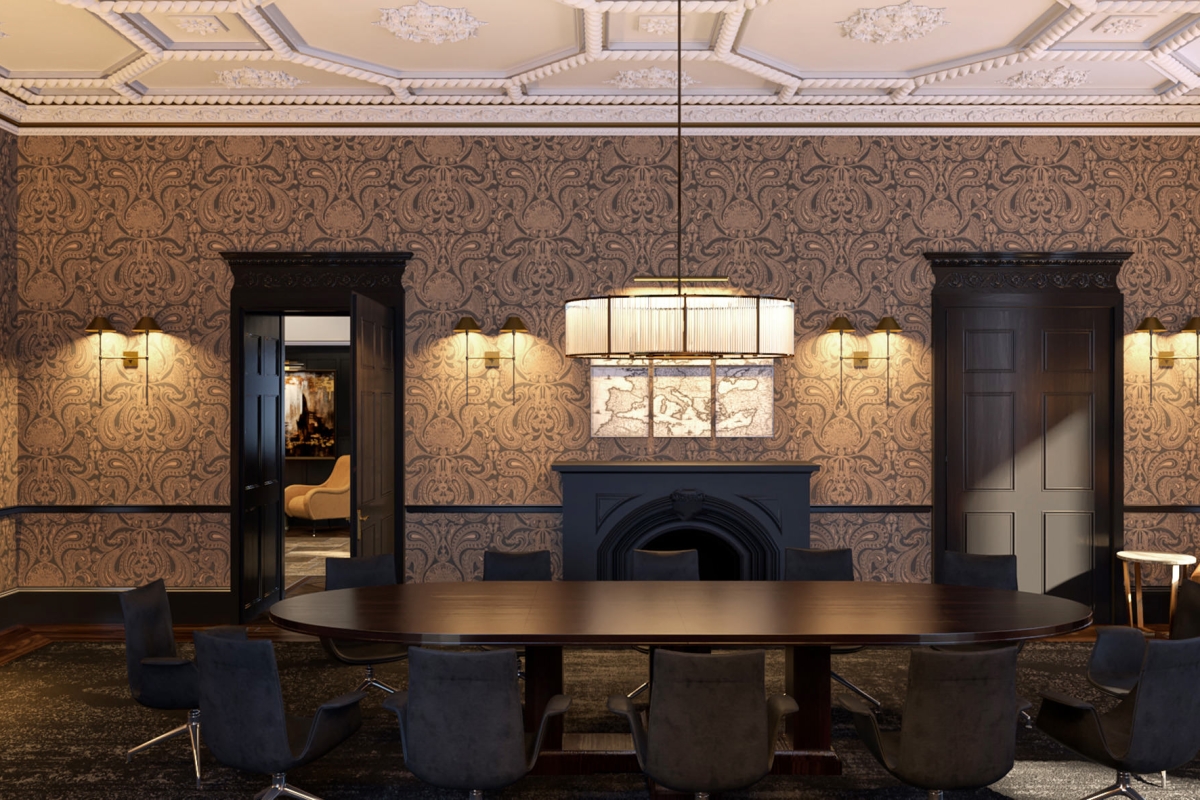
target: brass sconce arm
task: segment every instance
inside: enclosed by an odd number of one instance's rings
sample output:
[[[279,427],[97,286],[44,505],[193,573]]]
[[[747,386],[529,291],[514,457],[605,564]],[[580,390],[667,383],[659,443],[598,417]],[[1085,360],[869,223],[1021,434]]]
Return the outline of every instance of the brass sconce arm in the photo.
[[[453,333],[464,333],[464,348],[466,401],[469,402],[470,361],[484,361],[484,369],[498,369],[502,360],[512,361],[512,371],[513,391],[512,404],[516,405],[516,389],[517,333],[529,333],[528,328],[521,318],[515,315],[509,316],[501,327],[499,334],[512,334],[512,356],[505,356],[498,350],[487,350],[480,356],[470,357],[469,344],[469,333],[482,333],[482,329],[474,318],[468,315],[461,318],[453,328]]]

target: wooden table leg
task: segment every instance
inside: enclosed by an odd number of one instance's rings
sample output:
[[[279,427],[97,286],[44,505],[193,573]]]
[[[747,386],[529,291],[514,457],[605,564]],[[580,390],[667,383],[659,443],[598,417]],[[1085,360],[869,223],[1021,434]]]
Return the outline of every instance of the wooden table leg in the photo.
[[[536,732],[541,723],[543,713],[551,697],[563,692],[563,654],[561,646],[538,646],[525,646],[525,729],[529,732]],[[542,746],[544,750],[561,750],[563,745],[563,718],[559,716],[549,721]]]
[[[1181,577],[1181,570],[1179,565],[1172,565],[1171,591],[1170,595],[1169,616],[1169,626],[1173,619],[1176,608],[1177,595]]]
[[[1142,564],[1138,561],[1134,566],[1137,619],[1137,627],[1145,631],[1144,614],[1144,600],[1142,588]]]
[[[1127,560],[1122,562],[1123,570],[1125,596],[1127,607],[1127,618],[1129,627],[1135,626],[1135,621],[1130,581],[1130,564]]]
[[[775,771],[787,774],[806,774],[841,775],[841,761],[831,748],[831,656],[829,647],[787,647],[786,652],[785,671],[786,693],[795,699],[799,707],[798,713],[786,717],[786,733],[795,753],[784,759],[777,757]]]

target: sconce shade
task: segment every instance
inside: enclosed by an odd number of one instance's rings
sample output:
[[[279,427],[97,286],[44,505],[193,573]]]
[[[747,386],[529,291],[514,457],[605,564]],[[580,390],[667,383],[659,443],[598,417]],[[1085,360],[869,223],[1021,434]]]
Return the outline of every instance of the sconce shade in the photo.
[[[878,322],[874,329],[874,332],[897,333],[903,330],[895,318],[891,316],[883,316]]]
[[[162,332],[161,328],[153,317],[149,316],[143,316],[132,329],[133,332],[138,333]]]
[[[659,358],[712,358],[735,357],[777,358],[794,355],[794,305],[791,300],[759,296],[693,295],[679,293],[667,295],[604,296],[572,300],[565,304],[565,351],[567,356],[597,358],[651,357]]]
[[[108,331],[114,331],[115,329],[106,316],[95,316],[85,329],[85,333],[100,333]]]
[[[480,332],[481,328],[475,319],[468,315],[461,318],[455,325],[453,329],[453,333],[461,333]]]
[[[528,329],[526,325],[520,317],[515,315],[511,315],[506,319],[499,332],[502,333],[528,333]]]
[[[826,330],[828,332],[835,332],[844,333],[849,332],[853,333],[855,329],[852,323],[844,316],[838,316],[832,320]]]
[[[1200,332],[1200,316],[1193,316],[1187,321],[1181,331],[1196,332]]]
[[[1151,316],[1143,319],[1136,329],[1139,332],[1145,332],[1156,333],[1165,332],[1166,328],[1157,317]]]

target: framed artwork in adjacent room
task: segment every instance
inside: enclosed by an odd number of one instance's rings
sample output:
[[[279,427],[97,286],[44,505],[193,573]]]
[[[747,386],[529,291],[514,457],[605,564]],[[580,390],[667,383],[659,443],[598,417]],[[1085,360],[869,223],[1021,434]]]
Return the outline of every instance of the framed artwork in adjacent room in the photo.
[[[334,459],[337,453],[335,392],[336,370],[298,370],[285,373],[284,410],[285,458]]]

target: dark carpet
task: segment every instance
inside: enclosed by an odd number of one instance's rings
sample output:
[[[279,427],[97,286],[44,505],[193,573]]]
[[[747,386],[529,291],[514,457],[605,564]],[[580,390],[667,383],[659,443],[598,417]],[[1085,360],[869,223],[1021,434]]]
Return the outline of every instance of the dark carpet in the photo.
[[[125,750],[182,722],[182,716],[144,709],[129,699],[122,646],[110,644],[53,644],[0,668],[0,798],[164,798],[250,798],[269,783],[265,777],[234,772],[204,754],[204,789],[193,789],[187,739],[179,738],[125,761]],[[465,793],[439,791],[423,785],[404,770],[396,719],[381,708],[382,694],[375,691],[364,703],[364,726],[355,737],[323,759],[289,774],[290,782],[327,800],[381,798],[461,798]],[[1111,784],[1113,775],[1074,756],[1038,731],[1019,729],[1016,768],[991,788],[971,793],[948,793],[947,798],[1028,798],[1032,800],[1073,800]],[[765,798],[876,798],[892,800],[924,798],[924,793],[901,786],[876,764],[858,740],[848,714],[834,708],[834,746],[844,762],[844,775],[837,778],[769,777],[750,790],[726,797]],[[567,731],[623,731],[621,720],[604,710],[606,696],[636,687],[645,674],[647,657],[629,649],[567,651],[565,671],[566,690],[575,700],[566,720]],[[316,705],[355,686],[361,670],[330,663],[318,644],[286,643],[276,647],[286,699],[295,713],[310,713]],[[1019,690],[1035,702],[1040,687],[1065,691],[1108,707],[1113,703],[1091,689],[1082,674],[1089,646],[1077,644],[1030,644],[1020,658]],[[835,657],[835,669],[884,701],[884,724],[896,726],[904,689],[908,657],[906,649],[869,649],[853,655]],[[573,778],[529,777],[499,794],[505,798],[552,800],[559,798],[645,798],[648,790],[640,775],[604,775]],[[1167,789],[1158,788],[1156,775],[1137,785],[1147,799],[1200,798],[1200,761],[1173,772]],[[782,692],[782,651],[768,651],[769,691]],[[394,685],[405,684],[404,663],[379,668],[380,677]]]

